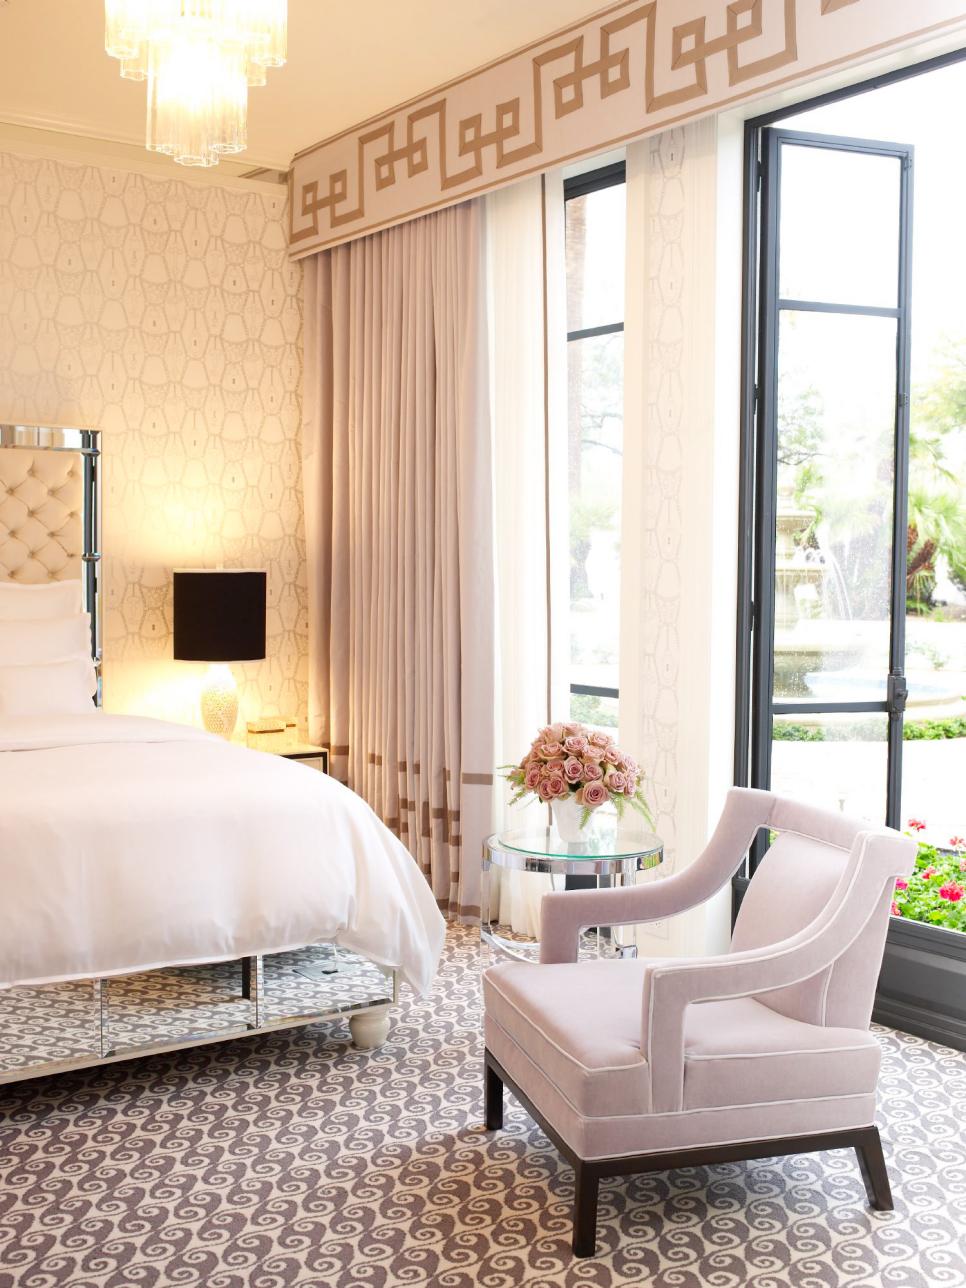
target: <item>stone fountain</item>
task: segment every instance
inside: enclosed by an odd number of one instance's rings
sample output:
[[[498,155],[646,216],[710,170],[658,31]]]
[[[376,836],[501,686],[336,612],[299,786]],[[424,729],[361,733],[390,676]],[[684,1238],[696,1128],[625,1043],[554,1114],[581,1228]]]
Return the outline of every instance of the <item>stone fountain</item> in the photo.
[[[804,539],[815,519],[815,513],[796,502],[791,487],[779,487],[776,523],[775,592],[775,697],[810,697],[807,675],[823,671],[840,671],[857,663],[864,649],[863,624],[852,622],[845,585],[837,566],[816,543]]]

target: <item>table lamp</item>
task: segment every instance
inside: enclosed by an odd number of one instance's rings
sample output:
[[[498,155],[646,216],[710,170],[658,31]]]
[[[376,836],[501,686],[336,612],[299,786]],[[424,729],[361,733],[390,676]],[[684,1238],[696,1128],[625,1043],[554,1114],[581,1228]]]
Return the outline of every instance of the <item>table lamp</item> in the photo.
[[[266,574],[264,570],[232,569],[204,570],[174,570],[174,659],[211,662],[201,693],[201,713],[205,729],[230,739],[236,724],[238,709],[237,685],[228,663],[261,659],[265,658]]]

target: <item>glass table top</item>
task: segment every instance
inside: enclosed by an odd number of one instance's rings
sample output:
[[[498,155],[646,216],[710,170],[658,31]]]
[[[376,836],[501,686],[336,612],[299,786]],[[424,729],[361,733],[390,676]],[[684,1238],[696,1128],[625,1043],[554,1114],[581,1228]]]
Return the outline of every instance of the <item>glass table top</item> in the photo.
[[[598,819],[579,841],[565,841],[554,827],[534,826],[502,832],[490,838],[489,845],[493,848],[549,858],[563,858],[571,861],[628,858],[653,855],[659,862],[664,843],[660,837],[643,829],[636,821],[628,820],[620,821],[616,817]]]

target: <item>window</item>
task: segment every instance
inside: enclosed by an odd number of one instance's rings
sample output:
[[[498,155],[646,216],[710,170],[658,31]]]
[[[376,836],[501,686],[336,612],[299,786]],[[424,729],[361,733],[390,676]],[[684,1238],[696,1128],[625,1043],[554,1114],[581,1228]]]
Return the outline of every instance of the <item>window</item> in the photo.
[[[565,187],[568,425],[569,608],[570,716],[593,725],[616,728],[618,721],[620,608],[620,537],[623,435],[624,276],[626,192],[624,164],[619,163],[567,180]]]
[[[958,53],[748,124],[746,262],[756,270],[746,283],[744,511],[736,779],[915,832],[921,845],[916,877],[897,893],[893,916],[935,930],[966,932],[966,849],[962,787],[966,774],[966,262],[959,253],[963,191],[960,134],[946,107],[966,92],[966,57]],[[923,996],[909,983],[905,997]]]

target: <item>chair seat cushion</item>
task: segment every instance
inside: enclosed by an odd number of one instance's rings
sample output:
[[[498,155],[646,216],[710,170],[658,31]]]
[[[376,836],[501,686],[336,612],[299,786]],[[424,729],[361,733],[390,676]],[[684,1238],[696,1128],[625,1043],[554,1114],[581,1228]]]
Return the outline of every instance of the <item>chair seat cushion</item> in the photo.
[[[496,1051],[501,1040],[490,1042],[490,1031],[494,1025],[523,1051],[581,1114],[592,1117],[613,1114],[640,1114],[648,1112],[650,1097],[649,1071],[641,1051],[641,1001],[643,989],[643,962],[619,959],[604,959],[575,963],[544,965],[502,961],[483,974],[488,1046]]]
[[[685,1016],[685,1053],[684,1108],[743,1106],[777,1100],[813,1099],[871,1092],[875,1089],[880,1059],[880,1045],[869,1031],[813,1025],[792,1019],[753,998],[736,998],[690,1005]]]
[[[641,1045],[644,960],[603,959],[554,965],[500,962],[483,975],[488,1044],[495,1052],[509,1038],[584,1118],[647,1114],[650,1109],[650,1069]],[[689,1007],[686,1015],[684,1110],[852,1095],[874,1091],[879,1065],[879,1045],[868,1031],[817,1026],[791,1019],[752,997],[702,1003]]]

